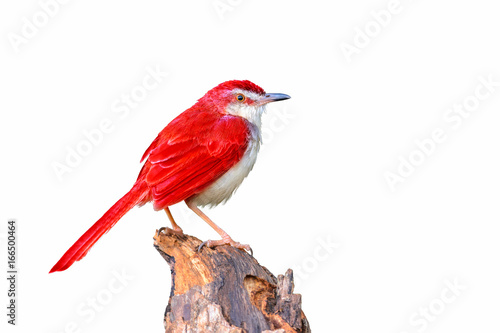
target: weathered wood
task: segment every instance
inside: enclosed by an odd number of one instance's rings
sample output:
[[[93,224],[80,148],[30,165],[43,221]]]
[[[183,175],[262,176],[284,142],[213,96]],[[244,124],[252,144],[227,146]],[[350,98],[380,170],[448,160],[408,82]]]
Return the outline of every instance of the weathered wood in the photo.
[[[291,269],[277,278],[264,267],[259,265],[256,259],[244,252],[229,246],[220,246],[213,249],[204,247],[201,251],[197,251],[201,241],[195,237],[170,233],[155,235],[155,247],[171,267],[171,291],[164,319],[166,333],[195,332],[240,333],[295,333],[310,332],[309,324],[301,308],[301,295],[293,293],[293,274]]]

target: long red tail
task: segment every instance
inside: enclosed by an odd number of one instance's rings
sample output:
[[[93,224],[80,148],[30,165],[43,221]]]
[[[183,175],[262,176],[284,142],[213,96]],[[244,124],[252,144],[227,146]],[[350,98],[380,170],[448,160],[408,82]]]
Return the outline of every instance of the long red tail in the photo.
[[[74,262],[82,259],[101,236],[107,232],[117,223],[120,218],[143,199],[147,193],[147,186],[143,181],[138,180],[131,190],[120,199],[92,226],[73,244],[53,267],[49,273],[59,271],[63,271],[70,267]]]

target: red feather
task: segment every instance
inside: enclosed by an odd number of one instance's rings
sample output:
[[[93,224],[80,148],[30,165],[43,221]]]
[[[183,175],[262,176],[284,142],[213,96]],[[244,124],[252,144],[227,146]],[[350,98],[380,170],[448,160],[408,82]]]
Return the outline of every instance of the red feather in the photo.
[[[99,238],[112,228],[121,217],[142,200],[147,193],[147,189],[146,184],[142,181],[137,181],[133,188],[119,200],[91,227],[69,248],[61,258],[53,267],[49,273],[65,270],[71,266],[74,262],[82,259]]]
[[[207,92],[194,106],[182,113],[163,129],[145,152],[141,160],[147,159],[132,189],[119,200],[89,229],[77,241],[54,266],[50,272],[65,270],[75,262],[83,258],[99,238],[112,228],[119,219],[134,206],[153,201],[154,208],[159,210],[189,198],[201,192],[209,186],[241,160],[247,148],[251,125],[246,119],[226,114],[224,109],[233,98],[230,90],[239,89],[265,94],[263,89],[249,81],[227,81]]]
[[[202,191],[240,161],[247,147],[249,132],[249,125],[247,121],[240,117],[218,113],[200,111],[196,108],[191,108],[180,115],[169,124],[155,139],[156,145],[149,148],[149,157],[141,174],[145,175],[145,180],[150,188],[155,209],[159,210],[184,200]]]

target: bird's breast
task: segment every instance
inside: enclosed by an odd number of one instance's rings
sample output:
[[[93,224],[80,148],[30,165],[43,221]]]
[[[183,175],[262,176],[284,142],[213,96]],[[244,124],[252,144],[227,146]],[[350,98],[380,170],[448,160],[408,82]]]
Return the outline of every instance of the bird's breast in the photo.
[[[260,131],[256,126],[252,125],[250,128],[250,134],[247,148],[240,161],[219,178],[212,184],[204,190],[190,199],[190,201],[198,206],[215,206],[228,200],[248,175],[252,169],[256,161],[260,146],[261,138]]]

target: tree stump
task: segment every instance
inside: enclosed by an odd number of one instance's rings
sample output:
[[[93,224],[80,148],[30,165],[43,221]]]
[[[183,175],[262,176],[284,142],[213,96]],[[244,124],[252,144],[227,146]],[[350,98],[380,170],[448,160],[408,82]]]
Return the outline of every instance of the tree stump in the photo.
[[[293,273],[290,268],[284,275],[276,277],[247,253],[229,246],[220,246],[213,249],[204,247],[198,252],[201,241],[193,236],[161,233],[154,237],[154,246],[171,267],[171,291],[164,319],[166,333],[196,332],[233,333],[295,333],[310,332],[309,324],[301,308],[301,294],[293,294]]]

